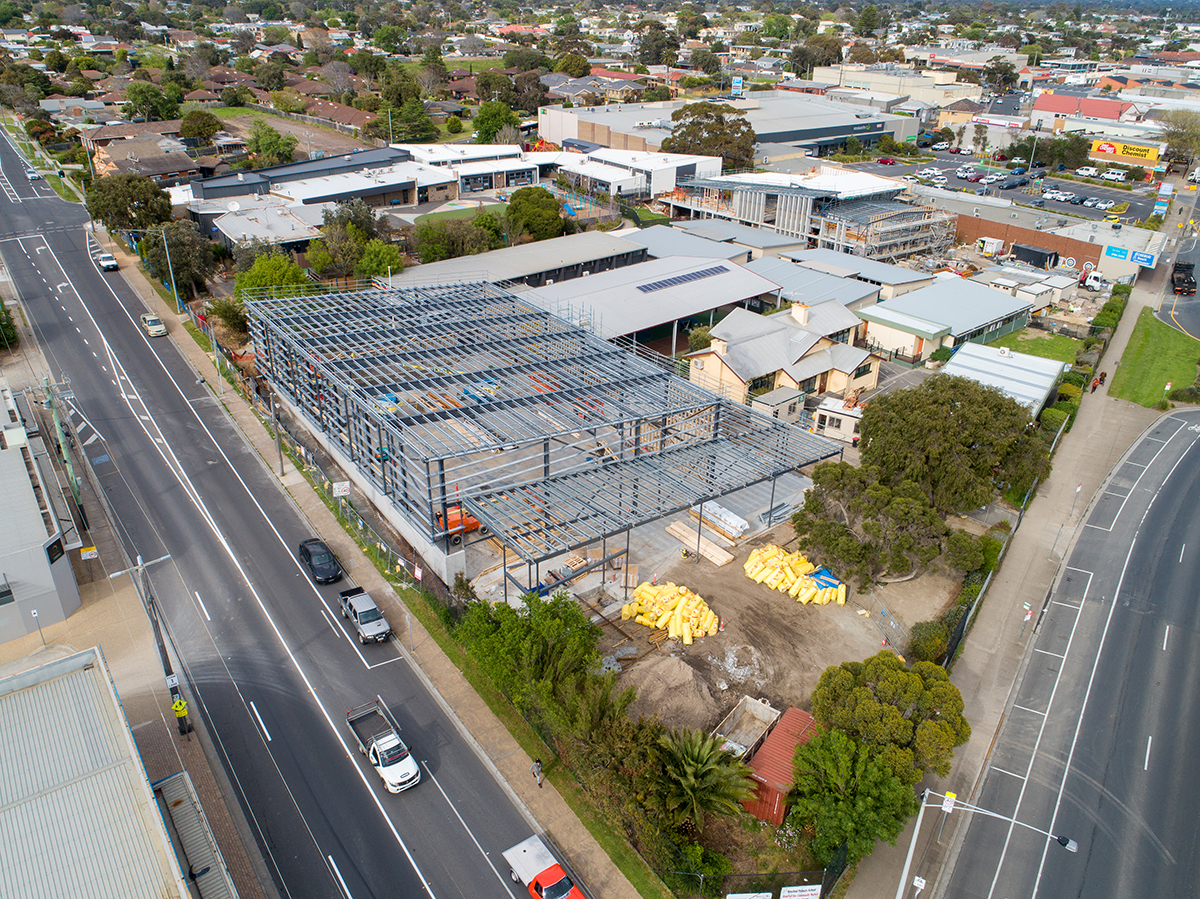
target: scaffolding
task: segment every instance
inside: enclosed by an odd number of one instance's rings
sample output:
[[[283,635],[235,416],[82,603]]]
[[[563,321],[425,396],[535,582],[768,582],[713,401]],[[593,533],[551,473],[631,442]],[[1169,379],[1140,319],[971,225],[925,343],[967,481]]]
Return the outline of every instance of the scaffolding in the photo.
[[[447,555],[452,552],[461,511],[474,517],[513,553],[532,565],[630,529],[840,453],[839,445],[714,395],[489,283],[472,283],[297,297],[247,296],[246,303],[260,371],[323,441],[391,506],[384,514]]]

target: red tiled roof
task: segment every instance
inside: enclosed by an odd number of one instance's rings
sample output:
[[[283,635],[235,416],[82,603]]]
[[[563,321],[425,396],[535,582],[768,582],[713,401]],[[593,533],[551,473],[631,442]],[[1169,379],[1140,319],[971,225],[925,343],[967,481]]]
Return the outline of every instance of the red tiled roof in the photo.
[[[602,67],[592,67],[590,75],[625,80],[640,80],[647,76],[640,75],[633,73],[607,69]]]
[[[1068,95],[1043,93],[1035,100],[1034,110],[1051,112],[1062,115],[1079,115],[1094,118],[1116,120],[1133,105],[1119,100],[1095,97],[1080,97]]]

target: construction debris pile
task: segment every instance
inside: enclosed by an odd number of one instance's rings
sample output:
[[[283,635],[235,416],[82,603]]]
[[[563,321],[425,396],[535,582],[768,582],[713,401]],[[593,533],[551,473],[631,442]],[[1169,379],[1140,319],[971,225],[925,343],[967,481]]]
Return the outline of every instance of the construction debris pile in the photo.
[[[745,574],[756,582],[785,593],[803,604],[825,605],[831,602],[841,605],[845,604],[847,593],[845,584],[838,581],[825,568],[819,568],[800,552],[788,553],[777,545],[767,544],[753,550],[744,566]]]
[[[702,598],[685,587],[670,583],[659,585],[643,582],[633,592],[634,601],[622,606],[621,617],[623,621],[632,618],[638,623],[657,630],[667,629],[669,638],[681,638],[685,645],[691,645],[695,637],[716,635],[720,624],[718,616],[708,606]]]

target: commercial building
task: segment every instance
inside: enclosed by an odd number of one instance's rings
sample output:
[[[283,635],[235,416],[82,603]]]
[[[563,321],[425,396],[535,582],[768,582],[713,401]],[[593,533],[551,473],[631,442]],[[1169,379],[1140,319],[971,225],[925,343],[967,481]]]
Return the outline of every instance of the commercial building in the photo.
[[[706,236],[668,225],[655,225],[648,228],[619,232],[620,239],[645,248],[649,258],[663,258],[673,256],[693,256],[727,260],[741,264],[750,262],[751,248],[714,236]]]
[[[245,302],[262,372],[283,402],[438,577],[449,583],[465,566],[465,551],[452,534],[459,509],[473,517],[506,547],[509,558],[523,560],[529,576],[520,593],[577,548],[595,548],[597,568],[625,555],[634,528],[758,483],[773,482],[795,468],[839,454],[837,445],[702,390],[663,367],[625,351],[503,289],[482,283],[272,299],[250,295]],[[503,567],[506,592],[513,574]]]
[[[557,154],[554,162],[559,172],[586,191],[597,190],[614,195],[643,195],[656,196],[674,190],[680,180],[698,176],[719,175],[722,169],[722,158],[683,154],[643,152],[600,147],[586,150],[582,153],[568,152]],[[530,156],[548,156],[551,154],[530,154]]]
[[[950,361],[944,366],[943,371],[947,374],[966,378],[999,390],[1030,410],[1033,417],[1038,415],[1054,390],[1063,371],[1063,364],[1057,360],[1041,358],[1000,347],[990,347],[972,343],[967,343],[958,347]]]
[[[835,84],[842,88],[854,88],[903,96],[940,106],[962,99],[978,100],[983,94],[982,86],[974,83],[957,81],[957,71],[945,70],[917,69],[892,63],[871,64],[846,64],[813,67],[811,75],[814,81]]]
[[[0,413],[3,417],[0,433],[0,643],[37,632],[39,626],[61,622],[81,607],[81,600],[68,552],[82,546],[72,515],[71,502],[50,460],[52,453],[40,434],[25,397],[13,394],[4,380],[0,379]],[[1,889],[0,895],[18,895]]]
[[[872,147],[885,135],[897,140],[915,139],[920,123],[909,117],[871,111],[863,107],[832,103],[819,96],[782,90],[756,92],[744,98],[720,101],[737,109],[754,129],[760,144],[780,144],[808,149],[815,156],[825,156],[842,151],[848,138],[855,137],[863,146]],[[571,141],[580,141],[621,150],[656,151],[673,129],[672,114],[689,101],[679,101],[566,108],[548,106],[540,108],[538,119],[539,134],[545,139],[561,145]]]
[[[936,278],[931,274],[915,271],[909,268],[826,249],[809,249],[780,254],[785,258],[807,268],[842,278],[848,278],[879,288],[879,301],[886,301],[932,284]]]
[[[720,241],[735,247],[744,248],[752,259],[777,257],[784,253],[807,245],[808,240],[767,228],[749,226],[732,220],[713,217],[673,222],[672,228],[682,233],[706,238],[711,241]]]
[[[746,267],[779,285],[779,298],[793,304],[803,303],[814,307],[829,301],[835,301],[851,311],[875,304],[880,299],[880,288],[849,277],[827,273],[780,258],[770,258],[764,257],[748,263]]]
[[[954,243],[955,217],[931,206],[915,205],[897,199],[907,186],[893,179],[824,166],[811,173],[798,175],[764,172],[694,179],[681,185],[673,194],[661,199],[671,208],[673,218],[722,219],[760,227],[799,239],[793,249],[822,248],[878,260],[895,260],[917,253],[946,249]]]

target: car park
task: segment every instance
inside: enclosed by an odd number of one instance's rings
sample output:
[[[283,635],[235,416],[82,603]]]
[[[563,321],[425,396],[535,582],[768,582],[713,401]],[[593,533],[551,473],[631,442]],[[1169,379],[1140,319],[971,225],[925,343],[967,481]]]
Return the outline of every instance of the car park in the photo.
[[[140,316],[140,320],[143,328],[150,337],[167,336],[167,328],[160,318],[155,313],[145,313]]]
[[[1111,209],[1116,205],[1115,201],[1108,199],[1103,199],[1096,203],[1096,208],[1105,211]]]
[[[341,579],[343,575],[342,569],[337,559],[323,541],[314,538],[303,541],[298,548],[298,557],[308,572],[313,581],[318,584],[328,584],[333,583]]]

